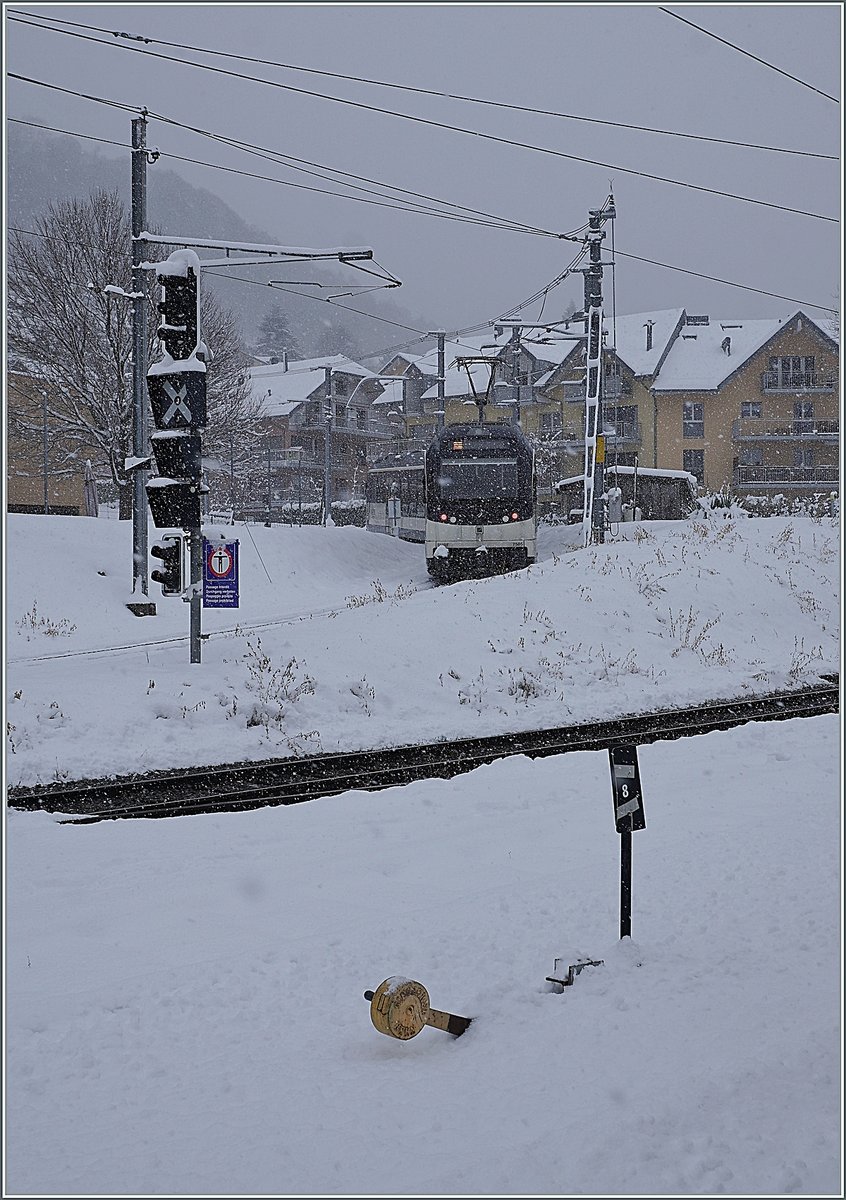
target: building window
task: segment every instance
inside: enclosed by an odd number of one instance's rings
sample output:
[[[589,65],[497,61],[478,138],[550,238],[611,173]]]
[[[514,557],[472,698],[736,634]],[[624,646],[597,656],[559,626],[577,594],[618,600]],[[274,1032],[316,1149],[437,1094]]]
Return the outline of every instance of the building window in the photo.
[[[793,450],[793,465],[797,468],[813,468],[815,464],[815,458],[813,449],[801,447]]]
[[[704,404],[700,402],[685,402],[683,406],[683,438],[700,438],[704,436]]]
[[[814,385],[815,360],[813,356],[776,356],[769,358],[769,367],[767,375],[768,386],[776,388],[797,388]]]
[[[540,413],[541,433],[545,435],[553,435],[561,429],[561,414],[557,411]]]
[[[340,396],[346,396],[348,391],[348,384],[346,379],[342,376],[334,376],[332,381],[334,394]]]
[[[613,405],[604,407],[603,414],[606,426],[610,426],[617,437],[632,440],[637,440],[638,422],[638,410],[637,405]]]
[[[762,418],[762,404],[758,401],[754,402],[742,402],[740,415],[742,419],[753,418]]]
[[[753,466],[758,467],[763,466],[763,449],[760,447],[742,447],[739,452],[739,465],[744,466]]]
[[[704,450],[683,450],[683,469],[696,477],[698,484],[701,486],[704,480]]]

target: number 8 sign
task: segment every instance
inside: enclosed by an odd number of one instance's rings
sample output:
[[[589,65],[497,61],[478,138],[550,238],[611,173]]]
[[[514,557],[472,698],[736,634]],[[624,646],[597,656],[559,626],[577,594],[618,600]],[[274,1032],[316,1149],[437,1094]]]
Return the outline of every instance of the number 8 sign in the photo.
[[[645,829],[646,825],[642,797],[636,745],[609,748],[609,755],[615,810],[616,829],[619,834]]]

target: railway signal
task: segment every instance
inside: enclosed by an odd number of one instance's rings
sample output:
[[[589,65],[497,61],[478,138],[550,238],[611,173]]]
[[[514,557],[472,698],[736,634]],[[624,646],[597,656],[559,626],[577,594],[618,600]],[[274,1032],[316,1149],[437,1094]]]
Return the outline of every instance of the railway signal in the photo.
[[[172,360],[185,360],[193,356],[198,345],[200,324],[198,306],[199,299],[197,266],[188,256],[198,257],[192,252],[183,250],[171,255],[167,262],[171,267],[166,271],[157,271],[163,290],[162,297],[157,306],[161,318],[157,331],[157,336]]]
[[[161,560],[164,568],[151,571],[151,578],[160,583],[163,595],[180,595],[184,589],[183,554],[184,539],[180,534],[162,537],[162,543],[153,545],[150,550],[151,556]]]
[[[157,431],[150,440],[159,476],[146,482],[147,496],[155,527],[185,529],[189,539],[190,629],[190,662],[200,663],[200,583],[202,564],[201,527],[201,496],[207,490],[202,483],[200,432],[207,422],[206,385],[206,349],[201,337],[200,306],[200,261],[194,250],[180,249],[155,268],[163,292],[158,307],[161,319],[156,332],[164,354],[147,372],[148,394]],[[172,594],[173,572],[154,572],[153,579],[166,574],[168,585],[163,594]],[[181,574],[182,535],[178,536],[180,565],[179,592],[187,585]],[[163,540],[170,554],[168,565],[173,568],[173,537]]]

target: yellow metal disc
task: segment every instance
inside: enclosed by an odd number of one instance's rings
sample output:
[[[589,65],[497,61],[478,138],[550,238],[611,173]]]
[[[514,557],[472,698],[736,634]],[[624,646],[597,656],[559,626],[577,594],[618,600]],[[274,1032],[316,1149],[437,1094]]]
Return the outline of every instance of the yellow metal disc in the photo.
[[[417,1035],[427,1023],[430,1011],[429,995],[425,987],[418,982],[400,977],[391,977],[382,982],[374,993],[371,1002],[371,1019],[374,1026],[381,1033],[402,1040],[407,1040]]]

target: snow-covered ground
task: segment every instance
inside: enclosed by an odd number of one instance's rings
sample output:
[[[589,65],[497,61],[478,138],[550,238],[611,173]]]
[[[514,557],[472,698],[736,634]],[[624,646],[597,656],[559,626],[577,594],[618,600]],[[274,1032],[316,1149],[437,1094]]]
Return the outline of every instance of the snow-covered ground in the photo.
[[[13,1195],[443,1195],[840,1194],[840,724],[835,716],[770,723],[640,748],[647,828],[633,836],[633,940],[618,941],[619,860],[606,754],[585,753],[535,761],[512,757],[459,778],[245,813],[75,825],[45,813],[6,812],[6,1189]],[[241,527],[242,609],[204,612],[203,664],[188,663],[187,606],[160,598],[155,619],[128,613],[131,529],[116,521],[12,516],[7,520],[7,779],[23,783],[529,728],[802,684],[839,667],[839,531],[830,520],[723,520],[625,527],[626,539],[573,552],[573,529],[544,529],[539,563],[527,573],[430,589],[420,548],[354,529]],[[395,974],[421,980],[436,1007],[475,1019],[460,1040],[430,1029],[403,1043],[373,1030],[363,992]],[[556,995],[545,981],[556,958],[604,960]]]
[[[838,719],[833,716],[758,725],[640,749],[647,829],[633,835],[633,939],[618,942],[619,839],[614,831],[607,754],[585,753],[535,761],[515,757],[455,779],[240,814],[74,825],[45,814],[8,814],[6,969],[6,1195],[843,1195],[839,1174],[840,974]],[[406,1043],[376,1033],[362,993],[392,974],[416,978],[427,988],[434,1006],[475,1019],[460,1040],[428,1028]],[[604,959],[557,995],[544,983],[556,956]]]
[[[26,784],[163,768],[382,746],[544,727],[799,685],[839,668],[839,529],[831,519],[706,520],[621,526],[616,541],[573,553],[574,528],[543,529],[538,564],[527,571],[443,588],[430,588],[420,547],[352,528],[250,526],[228,531],[241,542],[241,609],[204,611],[203,664],[189,664],[187,606],[150,585],[159,613],[152,619],[130,615],[131,533],[129,522],[11,515],[7,527],[8,782]]]

